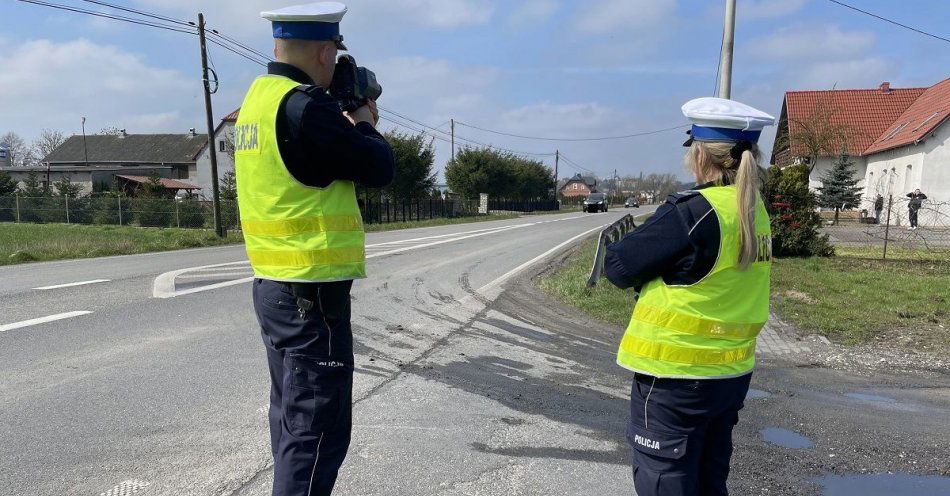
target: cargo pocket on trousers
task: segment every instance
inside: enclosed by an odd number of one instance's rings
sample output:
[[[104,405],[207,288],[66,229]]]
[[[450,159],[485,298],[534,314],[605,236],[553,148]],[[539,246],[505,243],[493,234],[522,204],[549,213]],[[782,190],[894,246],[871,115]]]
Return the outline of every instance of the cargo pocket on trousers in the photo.
[[[644,496],[674,494],[688,494],[695,492],[696,476],[687,472],[684,458],[688,447],[688,435],[680,433],[668,433],[631,425],[627,432],[627,438],[634,450],[634,467],[633,472],[635,488],[638,495]]]
[[[289,376],[284,392],[284,413],[291,435],[304,437],[317,435],[336,422],[341,412],[342,392],[347,383],[349,366],[327,359],[306,357],[295,355],[287,355],[287,368],[286,372]]]

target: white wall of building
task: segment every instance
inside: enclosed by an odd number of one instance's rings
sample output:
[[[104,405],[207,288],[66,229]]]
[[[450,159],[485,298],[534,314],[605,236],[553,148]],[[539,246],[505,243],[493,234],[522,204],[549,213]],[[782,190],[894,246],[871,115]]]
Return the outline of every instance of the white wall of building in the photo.
[[[821,179],[832,169],[834,164],[839,159],[839,155],[832,157],[820,157],[817,161],[817,165],[812,171],[809,177],[809,188],[816,191],[823,183]],[[854,172],[854,177],[859,180],[857,186],[864,188],[865,184],[867,161],[865,157],[857,156],[851,156],[850,158],[853,164]]]
[[[929,197],[919,215],[919,225],[940,226],[950,226],[950,142],[950,125],[944,123],[921,142],[874,154],[868,157],[865,175],[865,182],[868,186],[865,190],[865,208],[873,212],[873,202],[877,194],[884,196],[886,202],[889,195],[893,195],[894,201],[891,223],[895,225],[908,225],[907,201],[906,194],[918,188]]]
[[[201,188],[200,194],[210,200],[212,196],[212,191],[210,150],[206,146],[198,156],[196,163],[194,172],[189,169],[189,180]],[[217,168],[219,180],[219,184],[222,177],[228,172],[234,170],[234,162],[228,153],[222,151],[222,145],[229,137],[233,143],[234,127],[234,122],[224,122],[215,135],[214,143],[216,154]]]

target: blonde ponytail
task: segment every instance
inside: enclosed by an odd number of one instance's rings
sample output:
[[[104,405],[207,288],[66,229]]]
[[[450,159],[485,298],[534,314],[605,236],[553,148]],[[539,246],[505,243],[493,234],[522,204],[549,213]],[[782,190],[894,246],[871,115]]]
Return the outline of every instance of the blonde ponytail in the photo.
[[[738,160],[731,155],[735,143],[723,142],[706,142],[694,141],[685,158],[686,164],[700,183],[718,181],[737,185],[737,207],[740,224],[740,256],[738,262],[740,270],[745,270],[758,256],[758,248],[755,233],[757,199],[761,180],[761,175],[757,161],[759,150],[755,144],[751,144],[751,148],[743,151]]]
[[[747,150],[742,152],[736,176],[736,181],[741,241],[739,263],[740,270],[744,270],[756,259],[758,252],[755,230],[756,203],[759,187],[759,177],[757,161],[752,151]]]

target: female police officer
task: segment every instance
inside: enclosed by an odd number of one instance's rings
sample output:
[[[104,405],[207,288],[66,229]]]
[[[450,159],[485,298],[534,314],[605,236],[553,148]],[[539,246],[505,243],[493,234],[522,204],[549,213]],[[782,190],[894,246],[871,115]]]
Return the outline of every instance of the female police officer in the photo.
[[[741,103],[719,98],[698,98],[683,105],[683,113],[693,122],[685,162],[698,181],[696,189],[671,195],[644,224],[606,250],[606,277],[621,288],[635,287],[640,294],[618,352],[617,363],[635,373],[631,396],[631,421],[626,435],[633,448],[634,482],[638,496],[725,495],[732,446],[731,435],[749,386],[757,334],[768,318],[771,241],[769,218],[758,191],[760,182],[757,141],[763,127],[774,123],[773,117]]]

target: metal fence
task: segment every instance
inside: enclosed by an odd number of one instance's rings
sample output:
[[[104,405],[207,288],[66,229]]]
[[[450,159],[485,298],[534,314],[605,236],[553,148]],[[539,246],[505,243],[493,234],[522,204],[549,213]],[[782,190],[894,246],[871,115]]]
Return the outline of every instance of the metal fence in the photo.
[[[452,218],[478,215],[479,201],[455,199],[444,199],[438,198],[397,200],[399,199],[360,198],[360,204],[365,224],[372,224],[426,220],[438,218]]]
[[[910,208],[910,199],[902,197],[885,198],[884,207],[878,216],[873,207],[873,200],[866,202],[862,209],[840,212],[838,223],[834,223],[834,211],[822,211],[821,215],[825,223],[822,231],[828,235],[832,243],[845,249],[857,247],[873,256],[884,258],[897,255],[914,258],[929,258],[936,254],[950,255],[950,202],[924,200],[916,213],[917,227],[912,229],[911,222],[913,214]]]
[[[636,227],[633,215],[627,214],[617,221],[605,228],[600,234],[593,264],[587,283],[587,289],[593,288],[597,283],[603,272],[604,261],[606,246],[617,241]]]
[[[515,200],[505,199],[497,199],[489,198],[488,207],[490,211],[520,212],[525,213],[540,211],[554,211],[559,210],[559,206],[558,202],[552,199]]]
[[[48,197],[0,196],[0,222],[130,225],[152,227],[208,228],[214,225],[211,202],[193,198],[176,199],[164,198],[133,198],[112,194],[95,194],[77,198],[53,196]],[[237,202],[221,201],[222,225],[228,229],[235,229],[239,226]]]
[[[149,227],[210,228],[214,225],[211,201],[194,198],[175,199],[165,198],[133,198],[112,194],[94,194],[79,198],[51,197],[0,196],[0,222],[94,224],[129,225]],[[418,221],[440,218],[453,218],[479,215],[479,200],[429,198],[407,200],[364,197],[358,199],[365,224]],[[489,199],[489,210],[519,212],[558,210],[558,204],[552,200],[519,200]],[[227,229],[240,229],[237,202],[221,201],[222,224]]]

